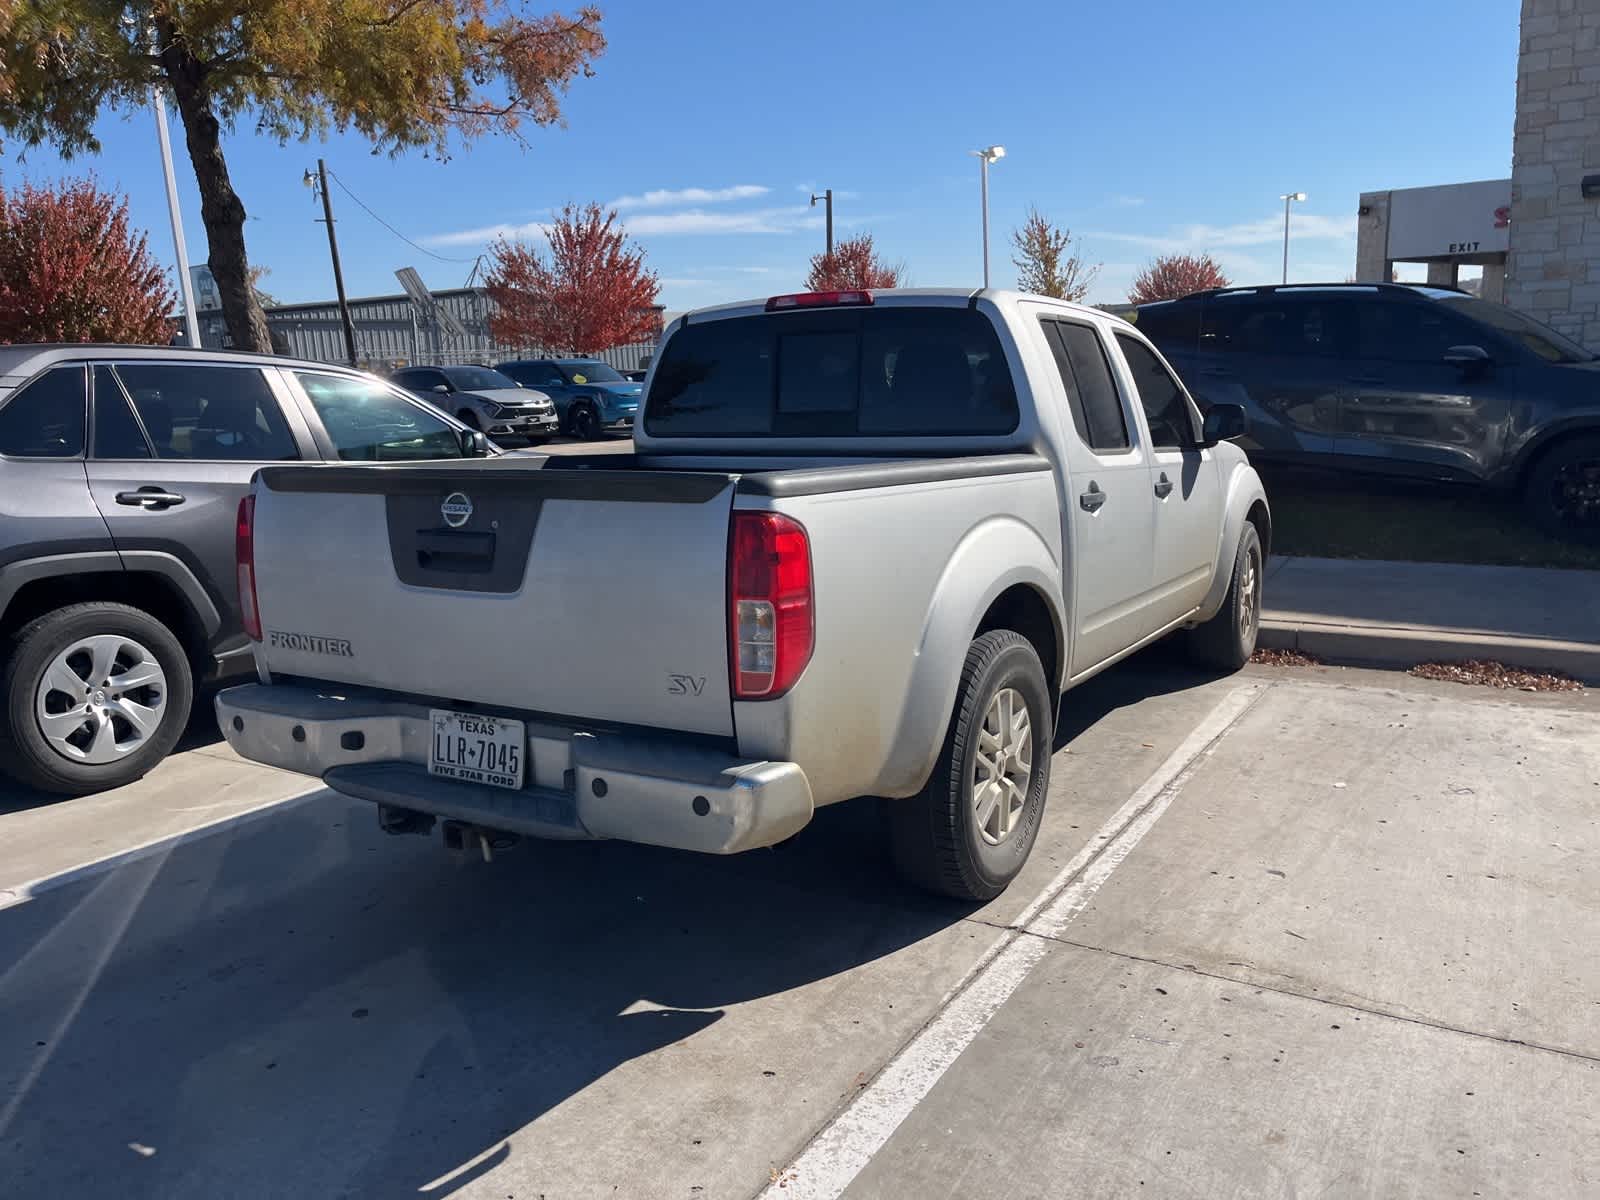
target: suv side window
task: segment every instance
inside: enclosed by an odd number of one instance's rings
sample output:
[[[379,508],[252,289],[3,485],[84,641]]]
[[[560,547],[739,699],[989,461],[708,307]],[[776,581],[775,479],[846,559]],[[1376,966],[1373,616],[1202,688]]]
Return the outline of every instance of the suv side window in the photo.
[[[84,366],[55,367],[15,392],[0,408],[0,455],[25,458],[75,458],[84,453],[87,395]]]
[[[1493,351],[1482,332],[1435,304],[1426,302],[1380,302],[1363,304],[1360,310],[1359,358],[1390,362],[1415,362],[1440,364],[1448,347],[1464,344],[1477,344]]]
[[[394,461],[460,458],[462,449],[456,429],[430,411],[375,382],[354,377],[300,371],[294,375],[319,417],[342,461]]]
[[[1081,439],[1092,450],[1103,453],[1115,453],[1128,449],[1130,445],[1125,415],[1099,335],[1091,326],[1063,320],[1044,320],[1043,324],[1067,393],[1075,427]]]
[[[1221,297],[1206,303],[1200,333],[1201,349],[1212,352],[1233,352],[1284,357],[1329,357],[1349,354],[1354,338],[1351,319],[1354,305],[1345,297],[1312,298],[1301,296],[1285,297]]]
[[[1138,330],[1167,353],[1172,351],[1193,353],[1198,343],[1200,331],[1200,303],[1179,300],[1154,303],[1137,308],[1131,319]]]
[[[1196,440],[1187,400],[1179,383],[1149,348],[1137,339],[1118,332],[1117,340],[1129,368],[1142,405],[1154,449],[1179,450],[1194,447]]]
[[[449,381],[441,371],[426,369],[414,369],[401,373],[396,377],[397,381],[407,388],[420,393],[427,393],[439,385],[449,386]]]
[[[122,362],[113,368],[131,400],[157,458],[208,461],[287,461],[301,457],[280,407],[259,368],[190,363]]]
[[[100,365],[93,369],[93,456],[97,459],[125,460],[130,459],[151,459],[152,452],[145,434],[110,366]]]
[[[536,389],[544,387],[564,387],[567,381],[561,371],[552,364],[542,363],[515,364],[511,369],[504,372],[525,386]]]

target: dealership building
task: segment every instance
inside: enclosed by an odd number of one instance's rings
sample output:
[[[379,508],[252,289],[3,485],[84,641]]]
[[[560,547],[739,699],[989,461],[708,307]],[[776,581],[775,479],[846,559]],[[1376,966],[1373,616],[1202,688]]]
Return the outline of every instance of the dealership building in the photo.
[[[1523,0],[1510,178],[1362,193],[1358,207],[1356,279],[1389,280],[1397,263],[1425,263],[1430,283],[1457,284],[1463,266],[1482,267],[1481,294],[1532,314],[1591,349],[1600,351],[1600,0]]]

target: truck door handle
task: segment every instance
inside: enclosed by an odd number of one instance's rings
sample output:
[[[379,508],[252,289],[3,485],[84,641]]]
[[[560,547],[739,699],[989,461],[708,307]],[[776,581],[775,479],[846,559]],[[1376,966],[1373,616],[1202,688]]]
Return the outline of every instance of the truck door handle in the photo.
[[[1091,481],[1086,491],[1080,494],[1079,501],[1082,508],[1087,512],[1096,512],[1105,502],[1107,497],[1095,481]]]
[[[118,492],[115,497],[117,504],[158,510],[184,503],[185,497],[156,486],[146,486],[134,491]]]
[[[1174,486],[1164,471],[1162,472],[1154,486],[1155,495],[1160,498],[1165,499],[1172,491]]]

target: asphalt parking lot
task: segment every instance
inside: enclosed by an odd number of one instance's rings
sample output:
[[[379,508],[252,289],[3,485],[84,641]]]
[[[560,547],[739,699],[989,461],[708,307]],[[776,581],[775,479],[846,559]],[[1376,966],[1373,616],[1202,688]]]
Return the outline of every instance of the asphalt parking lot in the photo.
[[[1600,770],[1594,695],[1504,694],[1357,670],[1251,668],[1224,680],[1194,676],[1157,652],[1112,671],[1066,697],[1047,820],[1028,870],[1002,898],[976,910],[907,892],[887,871],[870,802],[830,809],[783,847],[722,860],[613,844],[525,844],[489,863],[453,860],[433,839],[383,837],[371,809],[235,758],[198,723],[186,751],[123,792],[68,802],[0,793],[0,1193],[21,1196],[881,1197],[1234,1196],[1592,1196],[1600,1192]]]

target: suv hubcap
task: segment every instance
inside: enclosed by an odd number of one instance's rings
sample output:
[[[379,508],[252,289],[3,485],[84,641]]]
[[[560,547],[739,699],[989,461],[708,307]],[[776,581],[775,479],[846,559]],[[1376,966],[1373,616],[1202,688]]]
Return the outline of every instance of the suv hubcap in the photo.
[[[975,756],[973,782],[973,805],[977,826],[985,842],[991,845],[1003,844],[1015,829],[1027,799],[1033,749],[1031,723],[1027,707],[1020,693],[1013,688],[1004,688],[993,697],[986,711]]]
[[[1552,503],[1556,512],[1568,523],[1583,526],[1600,523],[1600,460],[1580,460],[1568,464],[1557,472],[1552,482]]]
[[[1248,643],[1253,636],[1259,611],[1261,584],[1257,550],[1247,551],[1245,564],[1240,586],[1240,602],[1239,625],[1241,637]]]
[[[71,761],[101,766],[140,750],[158,730],[166,710],[168,691],[164,671],[148,648],[122,635],[98,635],[78,640],[61,651],[47,666],[36,689],[35,712],[40,731],[54,750]]]

